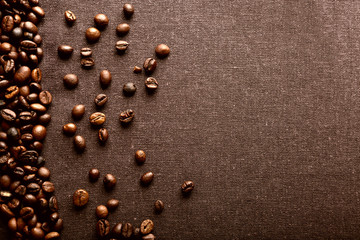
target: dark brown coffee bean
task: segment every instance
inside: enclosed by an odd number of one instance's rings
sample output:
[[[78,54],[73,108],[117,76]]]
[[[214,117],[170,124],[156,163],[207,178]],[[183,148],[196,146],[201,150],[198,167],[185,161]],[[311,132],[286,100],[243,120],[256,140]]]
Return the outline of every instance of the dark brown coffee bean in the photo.
[[[12,16],[8,15],[7,15],[3,17],[1,24],[1,29],[5,32],[11,32],[13,30],[14,26],[14,18]]]
[[[100,205],[96,207],[96,216],[101,219],[107,218],[108,214],[108,210],[106,206],[102,205]]]
[[[156,54],[159,58],[163,58],[168,56],[170,52],[170,48],[166,45],[164,44],[160,44],[155,48],[155,52]]]
[[[38,34],[34,36],[33,41],[39,46],[40,46],[42,42],[42,38],[41,35]]]
[[[92,56],[92,52],[91,48],[85,47],[86,48],[82,48],[80,52],[81,56],[81,57],[86,58],[86,57],[90,57]]]
[[[150,234],[152,233],[148,234],[142,237],[142,240],[155,240],[156,237],[152,234]]]
[[[142,68],[138,66],[135,66],[133,70],[133,72],[137,74],[142,72]]]
[[[36,68],[32,70],[31,73],[31,80],[35,82],[36,83],[40,83],[42,79],[42,73],[40,69],[41,68]]]
[[[131,223],[125,223],[122,227],[122,236],[125,238],[130,238],[132,236],[133,232],[133,227]]]
[[[40,187],[37,183],[31,183],[29,184],[28,184],[26,188],[28,193],[35,194],[39,192],[41,188]]]
[[[128,96],[131,96],[135,94],[136,90],[137,89],[135,84],[131,82],[124,84],[123,89],[123,93]]]
[[[31,229],[31,233],[32,239],[39,240],[45,239],[44,238],[45,234],[43,230],[40,228],[36,228],[38,227]]]
[[[89,179],[92,181],[97,181],[99,179],[100,175],[100,173],[98,169],[94,168],[92,168],[91,170],[90,168],[89,175]]]
[[[79,135],[76,135],[74,138],[74,145],[77,151],[81,152],[84,151],[86,147],[86,143],[85,138]]]
[[[120,23],[122,24],[118,24],[116,28],[116,31],[119,36],[125,36],[130,30],[130,25],[126,23]]]
[[[108,235],[110,231],[110,226],[109,222],[105,219],[101,219],[97,222],[96,227],[97,235],[102,238]]]
[[[52,182],[46,181],[42,184],[42,190],[46,193],[53,193],[55,190],[54,184]]]
[[[47,108],[41,104],[38,103],[34,103],[30,105],[30,108],[35,111],[41,113],[45,113],[47,110]]]
[[[87,69],[92,68],[95,64],[95,62],[93,58],[89,57],[81,59],[81,63],[82,67]]]
[[[13,111],[9,109],[2,109],[0,113],[2,118],[6,121],[10,122],[15,121],[16,117],[16,113]]]
[[[59,218],[59,213],[57,212],[53,212],[55,213],[50,214],[49,219],[52,224],[56,223]]]
[[[53,230],[57,232],[60,232],[63,228],[63,219],[59,218],[53,227]]]
[[[105,188],[109,190],[115,187],[117,181],[115,177],[111,174],[106,174],[103,180],[103,181]]]
[[[91,114],[89,118],[90,123],[95,126],[99,126],[105,123],[106,119],[106,117],[104,113],[98,112],[94,112],[96,113]]]
[[[154,204],[155,210],[157,213],[161,213],[163,211],[164,207],[164,203],[160,200],[156,200]]]
[[[85,112],[85,106],[81,104],[79,105],[75,105],[73,109],[72,110],[72,115],[74,119],[81,119],[83,116]]]
[[[52,100],[52,96],[50,92],[48,91],[43,91],[39,93],[39,99],[40,103],[44,105],[48,105],[51,104]]]
[[[128,4],[124,4],[123,8],[124,14],[126,18],[131,18],[132,14],[133,16],[134,11],[134,7],[130,4],[126,3]]]
[[[60,45],[58,48],[58,55],[62,58],[68,58],[72,55],[74,48],[69,45]]]
[[[119,40],[118,42],[117,40],[115,47],[117,51],[123,52],[128,49],[129,44],[128,42],[123,40]]]
[[[25,66],[21,66],[16,72],[14,76],[14,80],[18,83],[22,84],[26,82],[29,78],[31,74],[31,71],[29,67]]]
[[[64,14],[65,16],[65,20],[68,22],[66,23],[72,24],[76,21],[76,17],[74,13],[72,11],[68,10],[67,11],[66,10]]]
[[[71,136],[75,134],[77,129],[76,125],[73,123],[69,123],[63,126],[63,132],[67,135]]]
[[[46,235],[44,239],[45,240],[58,240],[60,238],[60,234],[57,232],[51,232],[47,234]]]
[[[100,128],[102,129],[99,129],[98,136],[98,138],[101,143],[105,143],[108,139],[109,133],[108,135],[108,130],[104,128]]]
[[[38,118],[38,123],[42,125],[46,125],[50,123],[49,122],[51,121],[51,115],[47,113],[46,113],[42,115]]]
[[[45,12],[42,8],[38,6],[34,6],[33,8],[32,6],[32,11],[38,16],[41,18],[43,18],[45,16]]]
[[[7,189],[9,188],[11,183],[11,179],[9,175],[4,175],[0,177],[0,187],[3,189]]]
[[[5,98],[7,99],[11,99],[15,97],[19,94],[19,88],[16,86],[12,86],[8,88],[7,87],[5,94]]]
[[[94,42],[98,41],[101,35],[100,31],[97,29],[93,27],[91,27],[86,30],[86,35],[85,33],[86,39],[90,42]]]
[[[36,35],[38,33],[38,29],[36,25],[33,23],[29,21],[25,21],[27,22],[24,22],[23,29],[25,32],[33,33],[31,34]]]
[[[115,199],[111,199],[109,200],[108,200],[106,205],[109,210],[110,211],[114,211],[119,205],[119,200]]]
[[[154,176],[153,172],[148,172],[142,175],[140,180],[143,185],[149,185],[153,180]]]
[[[22,85],[19,89],[19,95],[23,96],[25,97],[29,95],[31,90],[30,91],[30,87],[27,85],[23,86]],[[32,83],[35,84],[37,83]]]
[[[100,94],[96,96],[94,100],[96,106],[101,107],[105,105],[108,100],[108,99],[107,95],[103,94]]]
[[[181,188],[183,193],[188,193],[192,192],[195,186],[193,181],[188,181],[190,180],[186,181],[182,184]]]
[[[30,219],[34,216],[34,209],[30,207],[25,207],[21,209],[20,212],[20,216],[26,221]]]
[[[89,195],[87,191],[83,189],[79,189],[75,191],[73,195],[73,204],[77,207],[81,207],[85,206],[88,202],[89,198]]]
[[[108,17],[104,14],[98,14],[94,17],[94,21],[97,27],[101,29],[105,28],[108,25],[109,21]]]
[[[158,84],[157,80],[153,77],[148,77],[145,81],[145,85],[148,90],[156,90],[158,88]]]
[[[32,165],[36,164],[38,159],[39,155],[36,151],[30,150],[26,150],[28,151],[22,152],[19,156],[19,161],[23,163],[28,165]]]
[[[51,196],[53,197],[50,197],[49,202],[49,209],[53,212],[57,211],[59,210],[57,198],[55,196]]]
[[[153,228],[154,228],[154,224],[152,220],[148,219],[144,220],[141,224],[140,228],[141,232],[143,235],[148,234],[151,232],[152,232]]]
[[[64,76],[63,81],[63,82],[65,86],[66,87],[70,89],[75,88],[78,84],[79,80],[77,76],[74,74],[68,74]]]
[[[36,226],[37,222],[37,217],[35,213],[34,216],[30,219],[27,221],[27,226],[28,224],[29,228],[34,228]]]
[[[152,58],[147,58],[145,61],[143,66],[146,73],[149,74],[153,73],[155,71],[157,64],[156,60]]]
[[[25,40],[21,41],[20,45],[20,49],[25,52],[29,54],[29,53],[32,54],[30,53],[35,53],[37,49],[37,44],[35,42],[28,40]],[[29,59],[30,61],[30,58]]]
[[[37,175],[42,179],[46,180],[50,178],[50,174],[51,174],[49,169],[45,167],[40,167],[38,170]]]
[[[5,61],[3,65],[3,70],[4,68],[5,73],[9,73],[14,71],[15,69],[15,61],[13,59],[9,59]]]
[[[111,84],[112,78],[110,71],[106,70],[102,70],[100,74],[100,83],[102,87],[102,88],[106,88]]]
[[[132,121],[135,116],[135,114],[133,110],[129,109],[127,110],[126,110],[120,113],[119,119],[121,123],[128,123]]]
[[[13,232],[16,232],[18,227],[17,224],[17,220],[14,216],[14,218],[11,218],[8,222],[8,229]]]
[[[32,134],[35,139],[39,141],[41,141],[45,139],[46,135],[47,132],[45,127],[41,125],[37,125],[33,127]]]
[[[122,225],[123,227],[122,223],[118,223],[112,228],[111,233],[114,236],[112,237],[121,238],[122,236]]]
[[[16,217],[15,216],[15,215],[11,210],[6,204],[1,204],[0,207],[0,211],[2,214],[4,216],[8,218]]]
[[[137,150],[135,154],[135,158],[137,163],[139,164],[143,164],[146,160],[146,155],[144,151],[142,150]]]

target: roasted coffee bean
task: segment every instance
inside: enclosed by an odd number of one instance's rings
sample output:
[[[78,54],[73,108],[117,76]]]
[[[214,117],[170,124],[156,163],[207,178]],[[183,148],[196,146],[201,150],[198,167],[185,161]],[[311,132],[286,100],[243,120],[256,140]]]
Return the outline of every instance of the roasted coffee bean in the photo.
[[[108,214],[108,210],[106,206],[102,205],[100,205],[96,207],[96,216],[101,219],[107,218]]]
[[[44,114],[40,116],[39,115],[38,122],[38,123],[42,125],[46,125],[49,124],[50,120],[51,122],[51,115],[47,113]]]
[[[123,227],[122,223],[118,223],[112,228],[111,232],[112,236],[117,238],[121,238],[122,236],[122,225]]]
[[[47,108],[41,104],[37,103],[33,103],[35,104],[31,104],[30,107],[31,109],[37,112],[41,113],[45,113],[47,110]]]
[[[53,197],[50,197],[49,202],[49,209],[53,212],[58,211],[59,207],[58,206],[58,202],[56,197],[55,196],[51,196]]]
[[[7,53],[9,53],[11,50],[12,46],[11,44],[7,42],[4,42],[0,44],[0,52]],[[6,60],[6,57],[4,56],[2,56],[1,58],[1,62],[3,65]]]
[[[69,123],[63,126],[63,132],[67,135],[71,136],[75,134],[77,129],[76,125],[72,123]]]
[[[85,33],[86,39],[90,42],[94,42],[98,41],[101,35],[100,31],[97,29],[93,27],[91,27],[86,30],[86,35]]]
[[[186,181],[182,184],[181,189],[183,193],[189,193],[193,191],[194,187],[195,186],[193,181],[188,181],[190,180]]]
[[[92,68],[95,64],[95,62],[93,58],[89,57],[81,59],[81,63],[82,67],[87,69]]]
[[[25,83],[29,78],[31,74],[31,71],[29,67],[25,66],[21,66],[16,72],[14,76],[14,81],[21,84]]]
[[[170,51],[170,48],[166,45],[164,44],[160,44],[155,48],[155,52],[156,54],[159,58],[163,58],[169,55]]]
[[[26,97],[27,96],[30,94],[30,87],[27,85],[23,86],[22,85],[19,89],[19,95]]]
[[[0,211],[5,217],[10,218],[15,217],[15,215],[11,210],[6,204],[1,204],[0,207]]]
[[[41,72],[40,68],[36,68],[32,70],[31,73],[31,80],[35,82],[36,83],[40,83],[42,79],[42,70]]]
[[[53,227],[53,230],[57,232],[60,232],[63,228],[63,219],[59,218]]]
[[[23,29],[25,32],[33,33],[32,34],[36,35],[38,32],[38,30],[37,26],[33,23],[29,21],[25,21],[27,22],[24,22]]]
[[[28,40],[25,40],[21,41],[20,45],[20,49],[25,52],[28,53],[32,53],[36,52],[37,48],[37,44],[35,42]]]
[[[40,167],[38,170],[37,175],[42,179],[46,180],[50,178],[50,174],[51,174],[49,169],[45,167]]]
[[[92,181],[97,181],[99,179],[100,175],[100,173],[98,169],[94,168],[92,168],[91,170],[90,168],[89,175],[89,179]]]
[[[157,64],[156,60],[152,58],[147,58],[144,63],[143,67],[146,73],[149,74],[153,73],[155,71]]]
[[[56,223],[59,218],[59,213],[57,212],[53,212],[55,213],[50,214],[49,219],[51,223]]]
[[[32,116],[31,112],[29,112],[23,111],[25,112],[21,112],[19,115],[19,118],[21,122],[26,123],[27,123],[33,120],[33,114]]]
[[[135,154],[135,158],[137,163],[139,164],[143,164],[146,160],[146,155],[144,151],[142,150],[137,150]]]
[[[142,68],[138,66],[135,66],[133,70],[133,72],[137,74],[142,72]]]
[[[101,29],[105,28],[108,25],[109,21],[108,17],[104,14],[98,14],[94,17],[94,21],[97,27]]]
[[[6,80],[0,80],[0,88],[3,89],[4,89],[10,86],[10,81]]]
[[[23,198],[23,202],[22,202],[24,206],[35,206],[37,202],[37,200],[35,196],[33,194],[35,193],[30,193],[32,194],[26,194]],[[37,193],[36,191],[35,194]]]
[[[142,240],[155,240],[155,236],[154,235],[150,233],[151,234],[148,234],[142,237]]]
[[[9,152],[5,152],[7,153],[2,153],[4,154],[0,155],[0,165],[2,165],[6,163],[9,165],[7,166],[11,165],[7,162],[11,159],[12,159],[13,163],[14,161],[14,159],[13,158],[10,158],[10,154]],[[13,169],[12,167],[11,169]],[[16,166],[16,163],[15,164]]]
[[[40,46],[42,42],[42,38],[41,35],[38,34],[34,36],[33,41],[39,46]]]
[[[14,71],[15,67],[15,61],[13,59],[9,59],[5,61],[3,65],[3,70],[4,68],[5,73],[9,73]]]
[[[47,234],[46,235],[44,239],[45,240],[58,240],[60,236],[61,235],[57,232],[51,232]]]
[[[131,223],[125,223],[122,227],[122,236],[125,238],[130,238],[132,236],[133,232],[133,227]]]
[[[9,175],[2,175],[0,178],[0,185],[1,189],[8,189],[11,183],[11,179]]]
[[[42,87],[39,83],[33,82],[31,84],[30,82],[29,88],[30,92],[38,93],[42,91]],[[24,95],[21,93],[21,89],[20,91],[20,95]],[[29,95],[28,93],[26,96]]]
[[[131,96],[135,94],[137,88],[136,87],[134,83],[130,82],[123,85],[123,91],[125,95]]]
[[[72,24],[76,21],[76,17],[74,13],[72,11],[68,10],[66,12],[65,10],[64,16],[65,14],[65,19],[67,23]]]
[[[33,137],[37,140],[40,141],[44,140],[46,136],[46,128],[44,126],[40,125],[35,125],[32,131],[32,133]]]
[[[18,211],[16,210],[20,207],[21,203],[19,199],[15,198],[11,199],[8,203],[8,207],[12,210]],[[6,198],[10,198],[12,197],[12,193],[7,191],[1,191],[3,192],[7,195],[1,197],[4,197],[6,200]],[[26,204],[25,200],[23,203],[24,204]]]
[[[103,180],[103,181],[105,188],[109,190],[114,188],[116,184],[117,181],[115,177],[111,174],[106,174]]]
[[[150,234],[148,233],[152,232],[153,228],[154,228],[154,224],[152,220],[148,219],[147,219],[142,222],[140,227],[141,233],[145,235],[146,234]]]
[[[26,221],[31,219],[34,215],[34,209],[30,207],[25,207],[21,209],[20,212],[20,216]]]
[[[3,154],[7,152],[8,148],[7,144],[5,142],[1,141],[0,142],[0,154]],[[1,185],[1,181],[0,183]]]
[[[96,113],[91,114],[89,118],[90,123],[95,126],[99,126],[105,123],[106,119],[106,117],[104,113],[98,112],[94,112]]]
[[[90,57],[92,56],[92,52],[91,48],[85,47],[86,48],[82,48],[80,52],[81,56],[81,57],[86,58],[86,57]]]
[[[106,205],[109,211],[114,211],[119,205],[119,200],[115,199],[112,199],[108,200]]]
[[[21,136],[21,141],[26,144],[27,144],[31,143],[34,139],[32,134],[28,133],[26,133]]]
[[[133,15],[134,11],[134,7],[130,4],[126,3],[128,4],[124,4],[123,9],[124,14],[126,18],[129,18]]]
[[[126,110],[120,113],[119,119],[121,123],[128,123],[132,121],[135,116],[135,114],[133,110],[129,109],[127,110]]]
[[[130,30],[130,25],[126,23],[120,23],[122,24],[118,24],[116,28],[116,31],[119,36],[125,36]]]
[[[9,128],[7,132],[7,136],[8,140],[12,141],[10,142],[15,142],[20,138],[20,134],[17,128],[13,127]]]
[[[42,143],[38,141],[34,141],[33,145],[32,143],[32,148],[30,149],[33,149],[39,153],[41,153],[43,148],[43,144]],[[36,164],[38,165],[36,166],[40,166],[44,164],[45,164],[45,159],[41,156],[39,156],[39,157]]]
[[[74,48],[69,45],[60,45],[58,48],[58,55],[62,58],[68,58],[72,55]]]
[[[95,97],[94,101],[96,106],[101,107],[105,105],[108,100],[108,99],[107,95],[103,94],[99,94]]]
[[[32,11],[38,16],[41,18],[43,18],[45,16],[45,12],[42,8],[38,6],[34,6],[33,8],[32,6]]]
[[[86,147],[86,143],[85,138],[79,135],[76,135],[74,138],[74,145],[77,151],[81,152],[84,151]]]
[[[108,135],[108,130],[104,128],[100,128],[102,129],[99,129],[98,136],[98,138],[101,143],[105,143],[108,139],[109,133]]]
[[[11,218],[8,222],[8,229],[13,232],[17,231],[17,220],[14,216],[14,218]]]
[[[52,182],[46,181],[42,184],[42,190],[46,193],[53,193],[55,190],[54,184]]]
[[[9,109],[2,109],[0,113],[2,118],[6,121],[11,122],[15,121],[16,117],[16,113],[13,111]]]
[[[18,98],[20,104],[22,108],[27,110],[30,109],[30,105],[26,99],[25,97],[21,96]]]
[[[27,188],[27,192],[30,193],[35,194],[33,193],[38,193],[40,190],[41,189],[39,185],[35,183],[31,183],[25,188]]]
[[[9,191],[0,191],[0,199],[10,199],[12,197],[12,193]],[[14,200],[13,198],[12,200]]]
[[[13,30],[14,26],[14,18],[12,16],[8,15],[7,15],[3,17],[1,24],[1,29],[5,32],[11,32]]]
[[[52,96],[50,92],[48,91],[43,91],[39,93],[39,99],[40,103],[44,105],[48,105],[51,104],[52,100]]]
[[[38,94],[34,93],[29,94],[26,98],[26,99],[29,103],[33,103],[38,101]]]
[[[81,119],[83,116],[85,112],[85,106],[81,104],[79,105],[75,105],[73,109],[72,110],[72,117],[75,119]]]
[[[109,222],[105,219],[101,219],[97,222],[96,227],[97,235],[102,238],[108,235],[110,231],[110,226]]]
[[[89,198],[89,195],[87,191],[83,189],[79,189],[75,191],[73,195],[73,204],[77,207],[81,207],[85,206],[88,202]]]
[[[128,42],[123,40],[118,40],[120,41],[117,41],[115,46],[116,50],[120,52],[124,52],[128,48],[129,44]]]
[[[70,89],[75,88],[78,84],[79,80],[77,76],[74,74],[68,74],[64,76],[63,81],[63,82],[65,86],[66,87]]]
[[[153,180],[154,176],[153,172],[148,172],[142,175],[140,180],[143,185],[149,185]]]
[[[35,213],[32,218],[27,221],[27,226],[28,224],[29,228],[34,228],[36,226],[37,222],[37,217]]]
[[[145,81],[145,85],[148,90],[156,90],[158,88],[158,84],[157,80],[153,77],[148,77]]]
[[[39,240],[45,239],[44,238],[45,234],[43,230],[40,228],[36,228],[38,227],[31,229],[31,233],[32,239]]]
[[[13,171],[14,178],[15,177],[21,179],[24,175],[25,174],[24,169],[20,167],[16,167]],[[14,190],[16,194],[19,194],[19,192],[24,192],[24,194],[20,194],[20,195],[24,195],[26,191],[26,187],[22,185],[20,185]]]
[[[106,88],[111,84],[112,78],[110,71],[106,70],[102,70],[100,74],[100,83],[102,87],[102,88]]]

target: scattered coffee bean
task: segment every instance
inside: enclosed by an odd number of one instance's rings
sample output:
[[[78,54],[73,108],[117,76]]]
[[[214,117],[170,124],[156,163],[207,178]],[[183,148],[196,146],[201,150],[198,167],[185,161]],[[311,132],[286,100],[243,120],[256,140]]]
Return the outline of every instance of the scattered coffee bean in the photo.
[[[40,103],[44,105],[48,105],[52,103],[52,96],[50,92],[48,91],[43,91],[39,93],[39,99]]]
[[[137,74],[142,72],[142,68],[138,66],[135,66],[133,70],[133,72]]]
[[[42,190],[46,193],[53,193],[55,190],[55,188],[52,182],[46,181],[42,184]]]
[[[154,177],[154,173],[152,172],[148,172],[144,174],[143,174],[140,179],[141,183],[144,185],[148,185],[152,182]]]
[[[164,207],[164,203],[160,200],[156,200],[154,204],[155,210],[157,213],[161,213],[163,211]]]
[[[46,235],[44,239],[45,240],[58,240],[60,236],[61,235],[57,232],[51,232],[47,234]]]
[[[105,105],[108,100],[108,99],[107,95],[103,94],[98,94],[95,98],[94,100],[95,104],[97,107],[101,107]]]
[[[98,218],[102,219],[107,218],[108,214],[108,210],[106,206],[102,205],[100,205],[96,207],[96,214]]]
[[[119,205],[119,200],[115,199],[111,199],[109,200],[108,200],[106,205],[107,207],[110,211],[114,211]]]
[[[94,112],[96,113],[91,114],[89,118],[90,123],[95,126],[99,126],[105,123],[106,119],[106,117],[104,113],[98,112]]]
[[[145,81],[145,85],[148,90],[156,90],[158,88],[158,84],[157,80],[153,77],[148,77]]]
[[[85,58],[90,57],[92,56],[92,52],[91,48],[85,47],[80,50],[81,57]]]
[[[112,228],[111,233],[114,236],[112,237],[121,238],[122,236],[122,227],[123,227],[122,223],[118,223]]]
[[[110,226],[109,222],[105,219],[101,219],[97,222],[96,227],[97,235],[102,238],[107,236],[109,234],[110,230]]]
[[[120,23],[122,24],[118,24],[116,28],[116,31],[119,36],[125,36],[130,30],[130,25],[126,23]]]
[[[115,46],[117,51],[122,52],[123,52],[128,49],[129,44],[128,42],[123,40],[118,40],[120,41],[117,41]]]
[[[121,123],[130,123],[133,119],[135,116],[135,114],[133,110],[129,109],[127,110],[126,110],[120,113],[119,119]]]
[[[130,82],[125,84],[124,83],[123,90],[124,94],[130,96],[135,94],[137,88],[136,87],[134,83]]]
[[[76,21],[76,17],[75,15],[72,11],[68,10],[66,10],[64,16],[65,14],[65,21],[66,19],[67,23],[72,24]]]
[[[148,234],[151,232],[152,232],[153,228],[154,228],[154,224],[152,220],[148,219],[144,220],[141,224],[140,228],[141,232],[143,235]]]
[[[144,63],[143,67],[146,73],[146,74],[150,74],[154,72],[156,68],[157,64],[156,60],[152,58],[147,58]]]
[[[68,74],[64,76],[63,80],[65,87],[69,88],[70,89],[75,88],[78,84],[79,80],[77,76],[74,74]]]
[[[131,18],[132,14],[133,16],[134,11],[134,7],[130,4],[126,3],[128,4],[124,4],[123,8],[124,14],[126,18]]]
[[[122,227],[122,236],[125,238],[130,238],[132,236],[133,232],[133,227],[131,223],[125,223]]]
[[[94,21],[97,27],[101,29],[105,28],[108,25],[109,21],[108,17],[104,14],[98,14],[94,17]]]
[[[105,188],[109,190],[115,187],[117,181],[115,177],[111,174],[106,174],[106,175],[103,180],[103,181]]]
[[[146,155],[144,151],[142,150],[137,150],[135,154],[135,158],[137,163],[139,164],[143,164],[146,160]]]
[[[148,234],[142,237],[142,240],[155,240],[156,237],[152,234],[150,234],[152,233]]]
[[[99,129],[98,136],[98,138],[101,143],[105,143],[108,139],[109,133],[108,135],[108,130],[104,128],[100,128],[102,129]]]
[[[45,139],[46,135],[46,128],[44,126],[40,125],[37,125],[33,127],[32,134],[35,140],[41,141]]]
[[[89,57],[85,58],[82,58],[81,60],[81,64],[83,68],[88,69],[92,68],[95,64],[95,62],[93,58]]]
[[[81,104],[79,105],[75,105],[73,109],[72,110],[72,116],[74,119],[78,119],[77,120],[82,118],[85,113],[85,106]]]
[[[74,145],[77,151],[78,150],[80,152],[84,151],[86,147],[86,143],[85,138],[79,135],[76,135],[74,138]]]
[[[194,187],[195,186],[193,181],[188,181],[190,180],[186,181],[182,184],[181,188],[183,193],[189,193],[193,191]]]
[[[79,189],[75,191],[73,195],[73,204],[77,207],[81,207],[85,206],[88,202],[89,198],[89,195],[87,191],[83,189]]]
[[[60,45],[58,48],[58,53],[61,58],[69,58],[72,54],[74,49],[71,46],[67,45]]]
[[[101,35],[100,31],[97,29],[93,27],[91,27],[86,30],[86,35],[85,33],[86,39],[90,42],[94,42],[98,41]]]
[[[112,78],[110,71],[106,70],[102,70],[100,74],[100,83],[102,87],[102,88],[106,88],[111,84]]]
[[[91,170],[90,168],[89,175],[89,179],[92,181],[97,181],[99,179],[100,175],[100,173],[98,169],[92,168]]]
[[[155,52],[156,54],[159,58],[163,58],[169,55],[170,51],[170,48],[166,45],[164,44],[160,44],[155,48]]]
[[[77,129],[76,125],[73,123],[69,123],[63,126],[63,132],[67,135],[71,136],[75,134]]]

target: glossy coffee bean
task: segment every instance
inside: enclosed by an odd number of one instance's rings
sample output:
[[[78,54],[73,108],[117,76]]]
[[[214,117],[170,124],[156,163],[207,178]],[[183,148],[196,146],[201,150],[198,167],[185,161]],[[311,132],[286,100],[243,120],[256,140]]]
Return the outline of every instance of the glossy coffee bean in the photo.
[[[75,124],[73,123],[69,123],[63,126],[63,131],[66,135],[73,136],[76,132],[77,128]]]
[[[164,209],[164,203],[160,200],[156,200],[154,204],[155,210],[157,213],[161,213]]]
[[[79,189],[75,191],[73,195],[73,204],[77,207],[82,207],[86,205],[88,203],[89,199],[89,195],[87,191],[83,189]]]
[[[44,140],[46,136],[46,132],[47,132],[45,127],[41,125],[37,125],[33,127],[32,134],[34,138],[35,139],[39,141],[40,141]]]
[[[53,183],[49,181],[45,181],[42,185],[42,190],[46,193],[53,193],[55,190],[54,184]]]
[[[131,223],[125,223],[122,227],[122,236],[125,238],[130,238],[132,236],[133,232],[133,227]]]
[[[98,28],[102,29],[106,27],[108,25],[109,21],[108,17],[104,14],[97,14],[94,18],[94,22]]]
[[[181,189],[183,193],[188,193],[192,192],[195,186],[193,181],[188,181],[190,180],[186,181],[182,184]]]
[[[126,110],[120,113],[119,119],[121,123],[122,123],[126,124],[131,122],[135,116],[135,112],[133,110],[129,109],[127,110]]]
[[[60,236],[61,235],[57,232],[51,232],[47,234],[46,235],[44,239],[45,240],[58,240]]]
[[[142,150],[137,150],[135,154],[135,159],[138,164],[143,164],[146,160],[146,155],[144,151]]]
[[[95,104],[97,107],[101,107],[105,105],[108,100],[108,99],[107,95],[103,94],[98,94],[95,98],[94,100]]]
[[[64,14],[66,22],[70,24],[72,24],[76,21],[76,17],[74,13],[72,11],[68,10],[64,12]]]
[[[50,178],[50,174],[51,174],[49,169],[45,167],[40,167],[38,170],[37,174],[41,179],[46,180]]]
[[[43,91],[39,93],[39,99],[40,103],[44,105],[48,105],[52,103],[52,96],[50,92],[48,91]]]
[[[86,35],[85,33],[86,39],[90,42],[94,42],[98,41],[101,35],[100,31],[97,29],[93,27],[91,27],[86,30]]]
[[[166,45],[164,44],[160,44],[155,48],[155,52],[156,54],[159,58],[163,58],[168,56],[170,52],[170,48]]]
[[[142,234],[145,235],[150,233],[150,231],[151,233],[154,227],[154,224],[152,220],[148,219],[144,220],[141,224],[140,229]]]
[[[21,209],[20,212],[20,216],[26,221],[31,219],[34,215],[34,209],[30,207],[25,207]]]
[[[120,40],[116,42],[115,47],[118,52],[122,52],[126,51],[129,45],[129,43],[128,42],[123,40]]]
[[[50,211],[55,212],[59,210],[57,198],[55,196],[51,196],[48,202],[48,203]]]
[[[142,68],[138,66],[135,66],[133,70],[133,72],[137,74],[142,72]]]
[[[148,234],[142,237],[142,240],[155,240],[156,238],[153,234],[149,233],[151,234]]]
[[[39,115],[38,122],[38,123],[42,125],[46,125],[49,124],[50,120],[51,122],[51,115],[47,113],[44,114],[40,116]]]
[[[86,147],[86,143],[85,138],[79,135],[76,135],[74,138],[74,145],[77,151],[81,152],[84,151]]]
[[[104,185],[106,189],[110,190],[114,188],[116,184],[117,181],[115,177],[111,174],[106,174],[103,180]]]
[[[150,74],[154,72],[156,68],[157,64],[156,60],[152,58],[147,58],[144,63],[143,65],[144,71],[145,69],[146,74]]]
[[[119,205],[119,200],[115,199],[110,199],[108,200],[106,205],[109,211],[114,211]]]
[[[90,123],[95,126],[99,126],[105,123],[106,119],[106,117],[104,113],[98,112],[94,112],[96,113],[91,114],[89,118]]]
[[[92,56],[92,52],[91,48],[85,47],[86,48],[82,48],[80,51],[80,53],[81,57],[86,58],[86,57],[90,57]]]
[[[105,219],[101,219],[97,222],[96,227],[96,231],[98,236],[102,238],[107,236],[109,234],[110,230],[110,226],[109,222]]]
[[[136,87],[134,83],[130,82],[125,84],[124,83],[123,90],[124,94],[128,96],[134,95],[135,93],[137,88]]]
[[[125,36],[130,30],[130,25],[126,23],[120,23],[122,24],[118,24],[116,28],[116,31],[119,36]]]
[[[40,240],[44,239],[45,234],[43,230],[40,228],[36,227],[36,228],[31,229],[31,233],[32,239],[36,240]]]
[[[124,14],[126,18],[131,18],[132,14],[133,16],[134,11],[134,7],[130,4],[126,3],[125,5],[124,3],[123,10]]]
[[[95,64],[95,62],[93,58],[89,57],[85,58],[82,58],[81,61],[81,66],[86,69],[88,69],[92,68]]]
[[[102,88],[106,88],[111,84],[112,78],[111,74],[109,70],[102,70],[100,74],[100,83]]]
[[[117,238],[121,238],[122,236],[122,229],[123,225],[122,223],[118,223],[112,228],[111,232],[112,236]]]
[[[89,175],[89,179],[92,181],[97,181],[99,179],[100,175],[100,173],[98,169],[94,168],[92,168],[91,170],[90,168]]]
[[[17,219],[14,217],[15,218],[11,218],[8,222],[8,229],[13,232],[16,232],[18,227],[17,223]]]
[[[60,45],[58,48],[58,55],[63,58],[69,58],[72,54],[74,50],[70,45]]]
[[[154,176],[153,172],[148,172],[144,174],[143,174],[140,179],[141,183],[144,185],[149,185],[153,180]]]
[[[100,130],[99,128],[98,137],[98,138],[101,143],[105,143],[108,139],[109,133],[108,135],[108,130],[105,128],[101,128]]]
[[[109,212],[108,211],[107,207],[103,205],[100,205],[96,207],[96,216],[101,219],[107,218]]]
[[[153,77],[148,77],[145,81],[145,85],[148,90],[155,90],[157,89],[159,84],[158,84],[157,80]]]
[[[64,76],[63,81],[63,82],[65,86],[66,87],[70,89],[74,88],[78,85],[79,81],[78,77],[74,74],[68,74]]]
[[[14,81],[20,84],[22,84],[26,82],[30,77],[31,75],[31,71],[29,67],[25,66],[21,66],[16,72],[14,76]]]

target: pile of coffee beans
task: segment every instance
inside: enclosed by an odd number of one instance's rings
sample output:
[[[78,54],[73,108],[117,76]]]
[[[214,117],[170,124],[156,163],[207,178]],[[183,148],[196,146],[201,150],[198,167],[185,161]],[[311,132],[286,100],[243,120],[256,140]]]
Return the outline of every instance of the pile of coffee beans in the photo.
[[[50,122],[51,118],[47,111],[52,102],[52,96],[50,92],[43,89],[41,84],[42,78],[42,73],[38,65],[43,58],[42,41],[37,25],[45,15],[44,11],[39,5],[39,0],[14,1],[10,0],[1,0],[0,5],[0,87],[1,91],[0,96],[0,211],[3,220],[5,220],[12,235],[12,239],[37,239],[54,240],[59,238],[63,225],[63,220],[59,217],[57,198],[52,194],[56,191],[54,185],[50,180],[50,170],[44,166],[46,160],[41,155],[43,147],[43,141],[46,137],[46,125]],[[70,56],[73,49],[64,45],[59,47],[59,53],[64,57]],[[71,133],[73,126],[67,126],[65,131]]]

